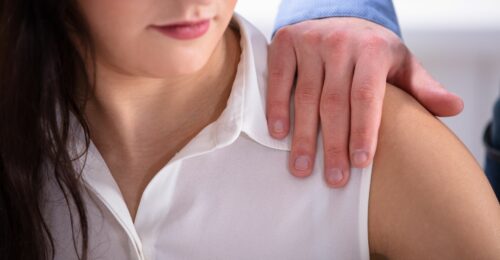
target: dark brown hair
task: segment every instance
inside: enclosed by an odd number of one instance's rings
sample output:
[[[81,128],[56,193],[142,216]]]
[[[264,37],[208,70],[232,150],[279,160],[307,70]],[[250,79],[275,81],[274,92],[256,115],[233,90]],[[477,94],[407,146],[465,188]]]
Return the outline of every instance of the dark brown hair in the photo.
[[[54,240],[42,215],[44,204],[43,192],[42,188],[47,175],[46,162],[53,166],[49,174],[55,178],[58,187],[64,195],[67,205],[74,204],[83,243],[77,245],[81,259],[87,259],[88,231],[85,207],[81,192],[83,188],[80,179],[80,173],[75,170],[67,146],[69,134],[70,113],[74,114],[84,129],[87,150],[90,141],[89,129],[83,113],[87,92],[79,99],[77,86],[83,82],[77,80],[83,75],[85,88],[91,86],[82,53],[93,57],[88,31],[80,14],[75,0],[0,0],[0,259],[51,259],[55,254]],[[78,49],[75,43],[75,35],[78,39]]]

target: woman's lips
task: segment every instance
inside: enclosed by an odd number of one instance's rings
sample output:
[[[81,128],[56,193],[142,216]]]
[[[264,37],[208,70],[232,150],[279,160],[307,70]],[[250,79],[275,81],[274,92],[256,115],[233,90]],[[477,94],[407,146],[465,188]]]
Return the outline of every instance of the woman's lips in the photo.
[[[195,22],[190,22],[174,24],[162,26],[153,26],[154,29],[156,29],[165,35],[176,39],[183,40],[189,40],[194,39],[200,37],[205,34],[208,30],[210,26],[210,19],[205,19],[207,20],[203,20]]]

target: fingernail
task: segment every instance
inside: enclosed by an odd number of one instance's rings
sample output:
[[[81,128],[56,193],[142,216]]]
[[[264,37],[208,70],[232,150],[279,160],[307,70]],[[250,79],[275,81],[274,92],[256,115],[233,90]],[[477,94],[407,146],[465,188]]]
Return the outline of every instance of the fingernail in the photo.
[[[332,184],[336,184],[342,181],[343,177],[343,174],[341,170],[337,168],[335,168],[327,171],[326,177],[328,182]]]
[[[273,129],[274,133],[280,133],[284,132],[284,124],[282,120],[277,120],[275,121],[274,121],[273,125]]]
[[[353,154],[353,161],[354,165],[363,165],[368,159],[368,153],[363,151],[358,151]]]
[[[294,165],[297,170],[303,171],[308,169],[309,167],[309,158],[306,156],[298,156],[295,161],[295,165]]]

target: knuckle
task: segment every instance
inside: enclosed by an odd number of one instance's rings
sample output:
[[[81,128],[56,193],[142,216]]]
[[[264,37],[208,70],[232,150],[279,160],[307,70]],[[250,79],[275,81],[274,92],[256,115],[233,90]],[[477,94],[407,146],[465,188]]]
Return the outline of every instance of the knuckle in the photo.
[[[339,115],[346,115],[349,111],[349,107],[346,105],[340,105],[336,104],[338,105],[320,105],[319,113],[320,115],[321,122],[323,125],[330,126],[333,124],[337,124],[341,122],[331,122],[333,121],[342,119]]]
[[[288,107],[289,107],[289,103],[285,101],[277,100],[268,100],[267,104],[268,108],[268,111],[271,113],[278,113],[283,114],[283,112],[287,111]]]
[[[364,48],[368,50],[376,50],[387,49],[390,47],[390,43],[383,37],[377,34],[373,34],[368,37],[367,38],[364,43]]]
[[[275,67],[271,68],[269,68],[269,77],[272,79],[276,80],[280,80],[280,81],[286,78],[286,74],[283,69]]]
[[[269,99],[267,103],[269,108],[281,108],[286,107],[288,106],[288,102],[282,100],[276,99]]]
[[[295,102],[299,105],[308,105],[313,104],[317,105],[319,103],[319,99],[318,94],[317,94],[315,89],[311,87],[301,87],[303,88],[298,88],[295,94]]]
[[[314,46],[320,43],[322,38],[322,34],[319,32],[315,30],[308,30],[302,34],[302,39],[305,44],[310,46],[312,45]]]
[[[346,95],[343,94],[338,92],[329,92],[331,93],[326,93],[321,97],[320,104],[320,114],[321,116],[326,118],[329,114],[345,113],[346,112],[348,108],[348,104]]]
[[[343,31],[338,31],[340,32],[335,32],[327,36],[324,40],[322,44],[322,50],[324,51],[326,58],[334,60],[343,59],[350,55],[349,48],[350,48],[347,34]]]
[[[371,133],[369,128],[365,126],[360,126],[360,127],[352,129],[351,130],[350,136],[352,140],[358,144],[362,145],[367,144],[370,139],[371,135],[370,133]]]
[[[292,36],[292,34],[291,29],[287,26],[286,26],[277,31],[274,37],[274,41],[278,41],[279,42],[283,41],[287,41],[291,40]]]
[[[330,46],[335,46],[343,43],[346,42],[349,37],[349,31],[347,30],[340,29],[336,30],[327,35],[325,39],[325,43]]]
[[[353,89],[351,94],[352,96],[352,101],[355,102],[359,102],[371,104],[375,102],[377,98],[374,90],[372,84],[371,84],[367,82],[362,84],[356,88]]]
[[[328,158],[344,158],[347,153],[347,147],[342,145],[330,145],[325,148],[325,153],[327,154]]]
[[[391,48],[401,53],[405,53],[410,52],[410,51],[406,45],[399,39],[398,40],[394,40],[390,42],[390,46],[393,47]]]
[[[322,104],[327,105],[345,104],[346,102],[347,97],[346,94],[338,91],[328,91],[324,93],[323,93],[321,101]]]
[[[305,151],[306,152],[311,153],[313,152],[314,140],[316,140],[312,137],[304,136],[305,135],[302,135],[298,136],[294,136],[293,139],[293,146],[295,150]]]

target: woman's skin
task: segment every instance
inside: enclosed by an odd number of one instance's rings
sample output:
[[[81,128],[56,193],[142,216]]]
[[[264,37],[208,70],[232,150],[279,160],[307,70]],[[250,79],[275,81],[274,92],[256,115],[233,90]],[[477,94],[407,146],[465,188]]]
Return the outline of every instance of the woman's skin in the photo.
[[[454,134],[442,123],[410,96],[398,88],[388,85],[385,95],[377,150],[374,159],[369,206],[369,236],[370,250],[386,256],[390,259],[500,259],[500,207],[492,189],[480,167],[474,158]]]
[[[91,138],[103,157],[122,193],[133,219],[137,210],[142,193],[155,174],[191,139],[208,124],[216,120],[225,107],[235,75],[240,54],[238,35],[231,30],[226,30],[237,0],[171,0],[167,1],[147,0],[80,0],[79,4],[88,23],[96,49],[97,67],[96,91],[89,101],[85,111],[91,131]],[[202,37],[194,40],[184,41],[168,37],[151,27],[201,19],[211,19],[210,30]]]
[[[195,135],[218,117],[224,108],[232,86],[240,54],[238,33],[227,28],[236,0],[80,0],[82,11],[88,22],[96,48],[97,62],[96,90],[85,111],[91,127],[91,138],[104,159],[120,189],[133,219],[143,191],[154,175]],[[413,99],[393,87],[388,87],[385,96],[380,133],[374,164],[369,207],[369,234],[370,252],[396,259],[419,259],[433,257],[437,259],[500,259],[500,209],[492,191],[476,162],[454,135]],[[211,28],[203,37],[188,41],[174,40],[151,28],[152,25],[161,25],[210,18]]]

